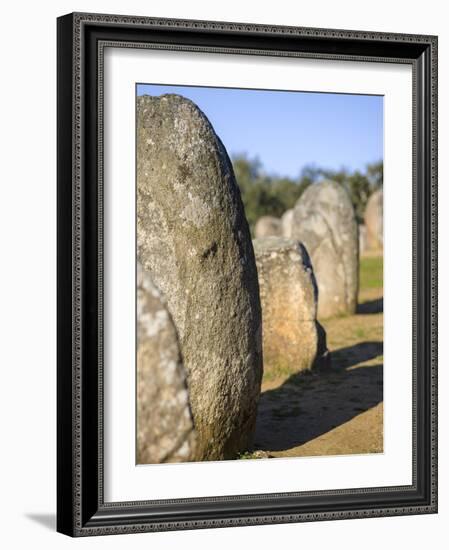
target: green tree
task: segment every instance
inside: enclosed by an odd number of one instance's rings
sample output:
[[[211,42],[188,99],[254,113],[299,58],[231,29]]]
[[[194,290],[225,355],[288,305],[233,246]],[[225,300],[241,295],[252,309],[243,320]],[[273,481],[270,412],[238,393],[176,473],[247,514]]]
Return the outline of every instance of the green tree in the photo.
[[[258,218],[264,215],[269,215],[280,217],[288,208],[293,208],[305,188],[316,180],[319,172],[313,167],[305,167],[301,173],[298,180],[286,177],[281,177],[274,175],[268,175],[264,173],[262,164],[258,158],[251,159],[243,154],[233,158],[233,167],[237,182],[240,188],[246,215],[252,231]]]
[[[370,185],[367,176],[357,171],[348,176],[345,185],[348,191],[353,204],[357,220],[360,224],[363,222],[365,207],[370,194]]]
[[[237,182],[240,188],[245,211],[251,229],[252,231],[256,222],[262,215],[269,215],[280,217],[286,210],[293,208],[300,196],[308,186],[324,179],[330,179],[342,185],[347,189],[354,207],[358,222],[362,223],[367,200],[372,192],[383,185],[383,161],[367,165],[365,172],[359,171],[351,172],[344,168],[337,170],[332,170],[310,165],[304,166],[297,179],[264,174],[262,162],[257,158],[249,158],[244,153],[233,158],[233,166]]]
[[[366,168],[367,176],[373,191],[378,189],[383,186],[383,161],[379,161],[375,163],[368,164]]]

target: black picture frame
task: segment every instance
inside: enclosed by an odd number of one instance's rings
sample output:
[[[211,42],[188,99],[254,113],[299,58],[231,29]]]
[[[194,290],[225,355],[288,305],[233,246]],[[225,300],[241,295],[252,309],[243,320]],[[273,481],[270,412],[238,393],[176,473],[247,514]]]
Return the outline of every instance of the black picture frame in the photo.
[[[58,101],[57,228],[58,232],[57,289],[58,312],[57,441],[57,531],[73,536],[79,536],[293,522],[428,513],[437,513],[437,37],[429,36],[202,21],[76,13],[57,18],[58,52],[57,61]],[[413,465],[413,484],[405,486],[274,494],[243,495],[160,501],[131,502],[105,503],[103,498],[102,395],[102,142],[102,46],[106,43],[116,43],[119,47],[161,45],[166,48],[191,49],[260,55],[291,55],[315,58],[403,63],[412,64],[413,73],[413,303]]]

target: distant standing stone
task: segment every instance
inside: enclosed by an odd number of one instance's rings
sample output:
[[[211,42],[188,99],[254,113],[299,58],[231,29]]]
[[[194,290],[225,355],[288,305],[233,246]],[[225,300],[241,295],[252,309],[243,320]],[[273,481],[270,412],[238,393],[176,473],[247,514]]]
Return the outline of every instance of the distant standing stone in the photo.
[[[160,97],[142,96],[137,99],[137,242],[139,258],[165,296],[179,335],[184,365],[187,371],[190,399],[195,426],[198,434],[198,456],[203,460],[216,460],[235,457],[237,453],[248,449],[252,445],[262,373],[261,311],[255,259],[249,231],[240,194],[226,150],[206,117],[192,101],[176,95],[165,95]]]
[[[137,464],[189,461],[195,460],[196,444],[197,435],[195,431],[190,408],[185,369],[182,364],[180,349],[175,327],[167,308],[165,301],[147,273],[138,264],[137,279]]]
[[[359,252],[360,256],[364,254],[366,252],[367,246],[367,242],[366,227],[363,223],[358,225],[359,239]]]
[[[319,326],[316,320],[318,291],[310,259],[304,246],[297,241],[280,237],[268,237],[253,240],[256,257],[262,306],[263,330],[263,351],[265,372],[285,371],[298,372],[309,370],[315,365],[323,365],[330,360],[326,345],[326,335],[323,327]]]
[[[293,236],[304,244],[311,258],[319,290],[318,318],[326,318],[338,315],[355,313],[357,304],[359,259],[358,229],[353,206],[347,192],[340,184],[330,181],[324,181],[309,186],[295,205],[294,213]]]
[[[383,190],[376,190],[370,197],[367,203],[364,216],[365,224],[367,231],[367,247],[372,250],[382,250],[383,246]]]
[[[260,238],[272,236],[282,236],[282,223],[280,219],[272,216],[263,216],[259,218],[255,225],[254,232],[256,238]]]
[[[293,209],[288,209],[283,215],[281,219],[282,223],[282,236],[286,238],[291,238],[293,233],[293,217],[294,213]]]

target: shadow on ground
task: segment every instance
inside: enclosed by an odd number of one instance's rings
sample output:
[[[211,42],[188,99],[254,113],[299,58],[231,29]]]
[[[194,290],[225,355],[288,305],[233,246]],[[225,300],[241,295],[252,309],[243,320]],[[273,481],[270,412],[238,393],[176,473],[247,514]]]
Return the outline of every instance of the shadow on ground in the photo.
[[[267,451],[285,451],[302,445],[349,421],[356,416],[374,407],[383,400],[383,363],[365,365],[361,364],[375,359],[383,354],[383,341],[370,341],[332,351],[332,365],[329,369],[316,372],[292,375],[280,386],[263,392],[260,399],[256,430],[255,449]]]
[[[382,298],[372,300],[363,302],[365,303],[358,304],[357,309],[357,314],[375,314],[383,312],[383,298]]]

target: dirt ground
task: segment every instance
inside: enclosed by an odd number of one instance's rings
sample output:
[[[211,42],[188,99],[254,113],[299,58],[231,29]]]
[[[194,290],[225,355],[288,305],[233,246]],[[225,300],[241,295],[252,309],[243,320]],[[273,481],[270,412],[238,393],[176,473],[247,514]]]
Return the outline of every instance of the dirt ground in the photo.
[[[369,258],[361,263],[361,283],[359,297],[359,305],[356,315],[321,321],[327,332],[328,347],[331,351],[332,365],[329,369],[302,374],[286,373],[274,379],[263,380],[256,430],[255,445],[256,452],[247,457],[265,457],[312,456],[373,453],[383,452],[383,323],[382,260]]]

